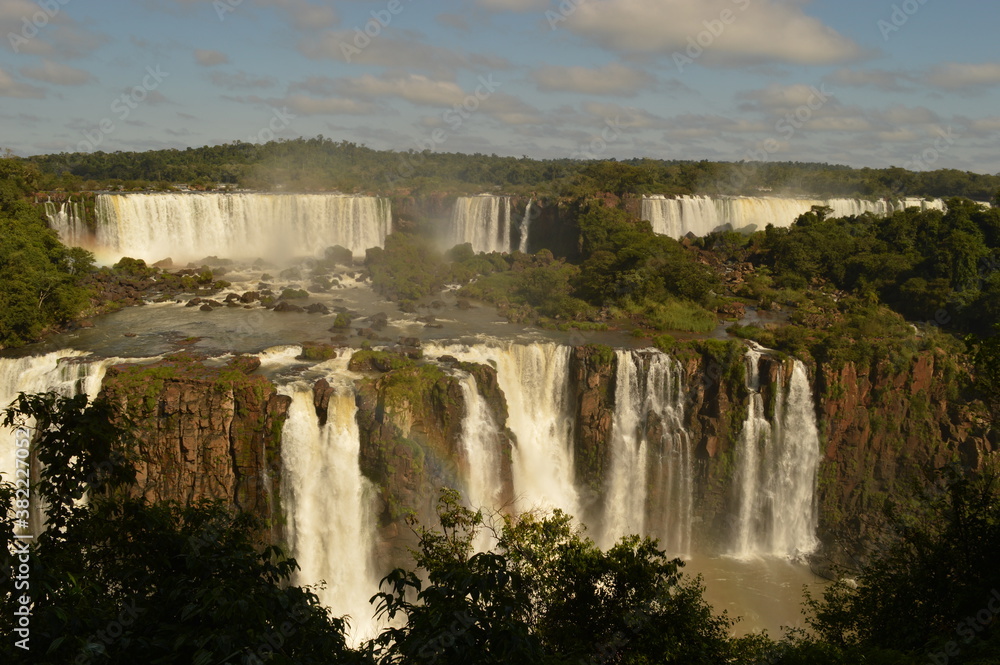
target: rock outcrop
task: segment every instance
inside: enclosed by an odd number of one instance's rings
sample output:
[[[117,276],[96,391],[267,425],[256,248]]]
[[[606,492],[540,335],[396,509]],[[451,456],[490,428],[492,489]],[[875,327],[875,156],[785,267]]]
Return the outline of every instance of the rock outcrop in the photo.
[[[109,368],[102,389],[102,395],[121,406],[129,419],[136,425],[139,442],[138,491],[152,501],[169,500],[190,503],[205,499],[221,499],[234,508],[251,512],[269,521],[278,515],[278,488],[280,484],[280,435],[290,401],[288,397],[278,395],[273,385],[264,377],[250,374],[260,365],[256,357],[238,357],[222,367],[205,365],[200,358],[187,354],[176,354],[149,365],[122,365]]]

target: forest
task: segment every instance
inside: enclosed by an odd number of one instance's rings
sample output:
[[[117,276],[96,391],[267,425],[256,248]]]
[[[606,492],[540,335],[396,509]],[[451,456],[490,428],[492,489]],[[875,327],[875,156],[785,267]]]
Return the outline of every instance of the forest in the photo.
[[[135,494],[137,436],[111,403],[50,395],[24,395],[6,414],[7,426],[37,422],[36,454],[44,467],[31,490],[46,501],[50,526],[32,547],[32,638],[48,650],[25,661],[12,618],[23,592],[12,575],[0,579],[0,632],[5,662],[60,663],[581,663],[883,664],[1000,662],[1000,590],[1000,485],[995,470],[940,469],[933,484],[885,507],[899,527],[872,545],[872,555],[819,596],[803,599],[808,631],[732,637],[737,617],[715,614],[703,597],[702,583],[650,540],[633,535],[602,551],[564,515],[493,515],[470,511],[452,490],[441,493],[438,524],[411,524],[419,537],[412,568],[393,570],[372,593],[373,604],[391,624],[370,640],[352,648],[345,637],[350,618],[332,616],[312,590],[289,584],[297,563],[263,536],[258,520],[211,502],[188,505],[150,501]],[[366,255],[364,269],[374,288],[404,308],[450,284],[461,284],[461,296],[490,303],[511,320],[546,327],[617,328],[668,349],[675,335],[704,333],[749,307],[788,314],[784,326],[729,325],[729,332],[812,363],[895,363],[925,349],[942,349],[972,378],[955,382],[956,399],[984,404],[988,421],[1000,406],[1000,210],[975,203],[996,197],[1000,178],[948,171],[918,173],[800,164],[764,164],[729,194],[764,186],[835,196],[927,195],[948,197],[946,212],[909,209],[890,216],[835,219],[819,206],[786,229],[770,227],[747,236],[726,231],[683,242],[658,235],[615,203],[620,194],[706,192],[706,183],[721,183],[734,166],[709,163],[543,161],[495,157],[427,154],[428,166],[390,184],[418,191],[544,191],[567,199],[579,232],[579,257],[572,262],[544,249],[534,254],[476,254],[466,245],[436,255],[419,234],[398,231]],[[81,316],[109,307],[108,285],[175,281],[176,288],[208,292],[226,287],[210,271],[181,276],[130,259],[98,271],[89,252],[62,245],[30,198],[34,192],[109,187],[165,187],[178,182],[369,191],[397,173],[399,156],[320,138],[260,145],[238,144],[192,150],[0,159],[0,300],[0,345],[11,348],[29,343]],[[18,488],[0,484],[0,568],[16,567]],[[483,553],[470,545],[481,530],[491,530],[496,544]]]
[[[824,163],[673,161],[641,159],[623,161],[545,160],[478,154],[382,151],[321,136],[261,143],[239,142],[196,148],[133,152],[58,153],[27,158],[40,172],[39,188],[44,191],[165,190],[182,183],[202,188],[222,185],[258,190],[311,191],[339,191],[347,193],[472,193],[502,191],[507,194],[578,197],[602,194],[805,195],[821,197],[963,197],[978,201],[991,201],[1000,189],[1000,175],[987,175],[948,169],[916,172],[897,167],[857,169]]]

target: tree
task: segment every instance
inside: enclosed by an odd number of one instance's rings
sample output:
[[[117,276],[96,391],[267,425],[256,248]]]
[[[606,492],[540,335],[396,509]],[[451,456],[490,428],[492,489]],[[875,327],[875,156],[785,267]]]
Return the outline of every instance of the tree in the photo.
[[[64,663],[296,663],[354,662],[361,658],[345,649],[344,620],[332,618],[313,592],[287,584],[297,565],[277,548],[260,544],[261,525],[251,515],[230,513],[220,502],[206,502],[185,506],[167,502],[152,504],[135,494],[134,439],[111,406],[101,401],[88,406],[84,396],[67,399],[49,395],[22,395],[6,413],[4,425],[25,427],[34,433],[32,448],[40,479],[30,488],[35,501],[46,505],[47,526],[25,555],[30,561],[30,588],[17,590],[14,579],[0,581],[0,612],[12,618],[22,595],[31,594],[30,651],[15,648],[14,628],[8,620],[0,622],[3,662]],[[15,570],[12,486],[4,483],[2,537],[6,545],[0,553],[3,570]]]

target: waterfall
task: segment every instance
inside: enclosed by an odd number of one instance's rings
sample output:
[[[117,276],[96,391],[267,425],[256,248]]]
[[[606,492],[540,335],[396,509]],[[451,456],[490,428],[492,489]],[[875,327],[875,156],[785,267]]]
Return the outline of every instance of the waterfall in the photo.
[[[106,194],[96,197],[97,245],[117,254],[154,261],[166,258],[195,260],[211,255],[233,258],[253,258],[261,254],[273,259],[317,254],[329,246],[342,245],[361,257],[367,248],[383,246],[391,227],[391,211],[388,199],[330,194]]]
[[[493,511],[500,509],[503,492],[503,483],[500,471],[499,430],[487,403],[483,398],[474,377],[466,372],[460,372],[459,385],[462,391],[465,410],[461,427],[461,443],[464,453],[461,468],[465,482],[464,495],[472,509],[481,509],[487,518]],[[473,544],[477,552],[487,551],[496,543],[492,535],[484,529],[479,531]]]
[[[508,425],[516,437],[512,463],[515,509],[522,512],[537,508],[544,510],[559,508],[574,516],[579,515],[579,498],[574,482],[572,445],[573,421],[568,404],[570,347],[553,344],[508,344],[496,346],[478,344],[474,346],[453,345],[449,346],[424,345],[426,353],[431,356],[451,355],[460,359],[495,366],[500,386],[507,400],[509,415]]]
[[[374,490],[362,474],[359,465],[360,436],[355,416],[357,410],[353,388],[342,381],[334,384],[336,391],[330,398],[326,425],[320,426],[313,402],[312,384],[300,381],[280,388],[280,392],[291,397],[292,401],[282,434],[282,475],[281,492],[290,551],[300,566],[293,582],[299,585],[314,585],[325,580],[325,588],[317,589],[317,594],[336,616],[350,615],[351,640],[357,642],[375,633],[374,608],[368,600],[378,585],[377,575],[372,569],[372,557],[375,538]],[[331,384],[338,379],[330,376]]]
[[[461,427],[461,442],[465,456],[463,474],[466,480],[465,495],[473,508],[482,508],[487,511],[498,508],[503,489],[500,473],[500,460],[497,447],[499,430],[487,403],[480,394],[475,378],[470,373],[462,372],[458,382],[462,391],[465,409]]]
[[[640,424],[644,408],[643,388],[640,384],[640,370],[631,351],[616,351],[617,364],[615,387],[615,405],[612,428],[610,476],[605,494],[604,533],[601,544],[605,548],[610,547],[623,535],[634,533],[644,533],[645,522],[649,451],[647,442],[640,432]]]
[[[62,242],[67,245],[82,246],[89,244],[90,234],[86,225],[86,216],[84,204],[78,202],[68,201],[58,204],[50,200],[44,203],[44,211],[49,222],[50,227],[57,232]]]
[[[767,555],[782,557],[795,557],[814,552],[819,543],[815,535],[816,525],[815,486],[820,454],[820,446],[811,390],[804,364],[793,360],[791,377],[786,391],[781,370],[775,383],[775,405],[773,422],[768,422],[761,392],[759,362],[762,354],[760,348],[751,348],[747,353],[747,387],[750,391],[748,414],[737,446],[735,486],[737,504],[736,525],[731,553],[739,558]]]
[[[459,197],[454,206],[451,223],[452,228],[450,242],[452,246],[469,242],[475,252],[511,252],[511,198],[488,195],[481,195],[473,197]]]
[[[518,250],[523,253],[527,253],[531,219],[533,204],[533,200],[529,200],[519,227],[519,245]]]
[[[689,555],[693,506],[693,462],[690,438],[684,426],[682,371],[678,362],[657,351],[616,351],[615,403],[610,448],[611,460],[607,485],[601,544],[607,548],[624,535],[638,533],[659,538],[664,549],[679,555]]]
[[[833,217],[855,216],[867,213],[883,216],[914,206],[927,210],[945,210],[944,202],[939,199],[930,201],[914,198],[870,201],[861,199],[808,199],[769,197],[730,197],[684,196],[673,198],[655,196],[642,198],[641,217],[651,223],[654,232],[679,239],[690,233],[696,236],[704,236],[720,228],[763,230],[769,224],[778,227],[788,227],[801,215],[810,211],[813,206],[826,206],[831,208]]]

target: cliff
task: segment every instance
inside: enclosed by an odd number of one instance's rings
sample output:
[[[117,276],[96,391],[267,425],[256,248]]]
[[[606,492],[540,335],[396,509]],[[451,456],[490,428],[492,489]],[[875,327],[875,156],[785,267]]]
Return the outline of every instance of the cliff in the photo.
[[[149,365],[124,365],[108,368],[101,394],[121,406],[126,417],[136,425],[139,436],[138,490],[152,501],[171,500],[188,503],[206,499],[221,499],[234,508],[249,511],[269,521],[278,515],[278,492],[280,473],[280,436],[290,400],[277,394],[273,385],[263,377],[250,374],[260,365],[256,357],[238,357],[223,366],[207,365],[199,358],[186,354],[175,354]]]

